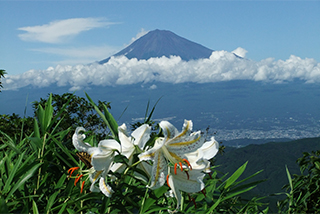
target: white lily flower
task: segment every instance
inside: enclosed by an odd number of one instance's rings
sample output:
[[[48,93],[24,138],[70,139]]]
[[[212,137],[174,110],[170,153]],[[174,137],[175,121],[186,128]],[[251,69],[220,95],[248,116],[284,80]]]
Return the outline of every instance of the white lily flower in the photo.
[[[118,134],[121,145],[122,150],[121,154],[125,156],[129,159],[129,163],[133,162],[132,161],[133,156],[137,151],[138,150],[142,151],[145,146],[145,145],[150,138],[151,128],[148,124],[144,124],[142,125],[131,133],[130,137],[127,132],[127,128],[125,124],[124,124],[118,127]],[[111,166],[110,170],[114,172],[118,171],[119,172],[123,171],[124,169],[124,164],[122,163],[115,163]]]
[[[167,121],[163,121],[159,124],[163,132],[164,136],[157,139],[153,148],[139,155],[139,159],[142,161],[152,160],[153,162],[152,170],[151,175],[151,184],[147,187],[154,189],[161,187],[165,182],[166,176],[168,173],[168,161],[175,166],[174,170],[176,174],[176,168],[178,167],[182,170],[191,166],[185,155],[187,153],[193,152],[202,146],[203,142],[202,137],[201,139],[200,131],[191,133],[192,129],[192,121],[185,120],[182,132],[179,133],[177,129],[173,125]]]
[[[99,142],[98,147],[93,147],[89,144],[84,142],[85,136],[84,134],[80,134],[80,131],[85,131],[84,127],[78,127],[75,132],[73,136],[73,144],[77,150],[85,152],[89,154],[91,158],[91,164],[92,166],[90,175],[90,179],[92,183],[90,190],[93,191],[100,191],[94,186],[99,178],[99,189],[109,198],[113,192],[110,186],[106,184],[104,179],[106,176],[109,170],[115,155],[116,151],[121,151],[121,147],[119,143],[112,139],[107,140],[103,140]]]
[[[200,171],[202,170],[198,170],[194,169],[193,170],[187,171],[179,171],[179,170],[175,173],[170,173],[167,177],[167,181],[168,185],[171,189],[174,196],[176,197],[177,201],[177,205],[176,210],[179,209],[181,203],[181,199],[182,195],[181,196],[181,191],[189,193],[194,193],[202,191],[205,187],[205,185],[203,181],[203,177],[206,175]],[[170,171],[174,170],[171,166]]]
[[[193,169],[203,170],[204,172],[209,173],[211,172],[210,168],[210,164],[209,160],[211,159],[218,153],[219,149],[219,144],[215,139],[214,137],[211,137],[210,141],[205,142],[201,147],[194,152],[193,152],[186,154],[187,157]]]

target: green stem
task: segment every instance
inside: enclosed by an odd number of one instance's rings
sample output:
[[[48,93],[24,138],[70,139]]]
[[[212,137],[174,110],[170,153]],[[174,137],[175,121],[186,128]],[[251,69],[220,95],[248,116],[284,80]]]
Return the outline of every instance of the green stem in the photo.
[[[43,142],[41,150],[39,151],[38,158],[40,159],[40,163],[44,162],[43,161],[42,157],[43,157],[45,146],[45,145],[47,134],[45,134],[43,140]],[[39,189],[41,174],[41,167],[39,167],[38,176],[37,183],[37,187],[34,192],[34,194],[36,194],[36,190]]]

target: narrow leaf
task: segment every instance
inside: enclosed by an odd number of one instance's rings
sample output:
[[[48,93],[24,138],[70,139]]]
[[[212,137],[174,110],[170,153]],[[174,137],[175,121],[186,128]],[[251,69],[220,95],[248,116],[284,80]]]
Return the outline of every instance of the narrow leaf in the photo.
[[[39,163],[36,165],[23,175],[20,180],[15,184],[7,196],[6,200],[10,200],[9,199],[14,192],[21,186],[31,177],[32,177],[34,173],[39,167],[42,163]]]
[[[18,170],[24,156],[25,152],[21,154],[18,159],[16,163],[15,164],[15,165],[10,171],[9,177],[8,178],[3,189],[3,193],[5,193],[9,191],[9,190],[12,185],[11,183],[12,181],[15,176],[17,170]]]
[[[248,162],[247,162],[244,164],[235,171],[237,172],[234,172],[226,181],[226,185],[225,183],[224,189],[226,189],[236,181],[241,175],[245,169]]]
[[[54,203],[54,201],[55,201],[57,196],[59,193],[59,191],[57,191],[53,193],[50,197],[47,203],[47,205],[46,209],[47,213],[50,213],[51,212],[51,208]]]
[[[85,93],[87,97],[87,98],[91,104],[95,109],[96,111],[106,124],[110,130],[113,136],[113,138],[119,142],[118,135],[118,126],[115,120],[109,111],[108,111],[106,106],[104,104],[103,106],[104,110],[104,114],[100,111],[98,107],[89,96],[87,93]]]
[[[33,200],[32,206],[33,214],[39,214],[38,208],[36,202]]]

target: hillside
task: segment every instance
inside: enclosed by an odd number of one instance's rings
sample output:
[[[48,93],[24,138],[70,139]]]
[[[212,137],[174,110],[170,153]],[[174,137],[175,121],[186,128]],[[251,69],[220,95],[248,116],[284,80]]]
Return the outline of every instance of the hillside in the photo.
[[[268,179],[266,181],[258,185],[251,193],[259,196],[267,196],[271,194],[283,192],[282,187],[288,183],[285,166],[287,166],[291,174],[300,174],[299,167],[296,162],[297,159],[303,156],[303,152],[308,152],[315,151],[320,149],[320,138],[308,138],[286,142],[273,142],[257,145],[249,145],[245,147],[237,149],[231,148],[227,148],[224,154],[216,156],[216,165],[221,165],[216,169],[224,173],[229,172],[230,174],[247,161],[249,162],[243,176],[243,178],[253,174],[261,169],[265,170],[256,177],[256,180]],[[272,207],[275,207],[275,203],[278,198],[273,196],[274,197],[268,197]]]

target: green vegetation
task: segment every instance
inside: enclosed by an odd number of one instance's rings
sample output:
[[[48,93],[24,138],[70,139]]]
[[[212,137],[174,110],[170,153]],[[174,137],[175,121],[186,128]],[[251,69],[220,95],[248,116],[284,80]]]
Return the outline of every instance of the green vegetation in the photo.
[[[253,196],[267,196],[264,202],[270,203],[270,210],[273,212],[277,212],[277,201],[285,198],[285,194],[276,194],[282,192],[282,187],[288,183],[288,180],[286,170],[286,165],[292,174],[300,174],[299,165],[296,163],[297,159],[301,157],[304,152],[310,152],[314,150],[320,149],[320,138],[306,138],[308,139],[303,139],[286,142],[274,142],[257,145],[251,145],[237,149],[227,147],[224,154],[216,157],[216,165],[221,165],[216,169],[224,173],[226,173],[235,170],[243,163],[247,161],[249,162],[247,169],[243,174],[244,177],[249,175],[263,168],[263,170],[255,179],[260,180],[264,180],[266,181],[260,184],[247,195],[244,197],[249,198]]]
[[[267,174],[269,170],[274,171],[276,177],[281,178],[283,173],[289,183],[286,187],[287,192],[279,203],[279,212],[315,212],[319,209],[318,204],[319,200],[318,187],[320,159],[319,152],[307,153],[299,161],[301,169],[301,175],[291,176],[289,172],[294,172],[295,163],[287,161],[298,157],[307,148],[306,144],[310,141],[310,147],[317,148],[319,139],[306,139],[303,146],[296,142],[287,142],[287,146],[275,143],[256,146],[252,145],[241,149],[228,151],[210,161],[216,165],[210,168],[212,172],[204,177],[205,188],[201,192],[191,193],[181,192],[182,196],[180,211],[175,210],[177,200],[168,193],[170,187],[166,185],[154,190],[147,188],[148,180],[137,178],[136,173],[146,176],[148,175],[138,167],[139,159],[135,154],[130,161],[123,155],[117,154],[114,159],[114,163],[121,163],[125,167],[125,171],[109,172],[108,181],[114,192],[110,198],[99,192],[90,192],[89,171],[77,157],[72,142],[72,136],[76,128],[81,126],[86,128],[85,145],[97,146],[100,140],[107,139],[114,139],[119,142],[118,125],[110,112],[110,103],[98,101],[98,106],[88,97],[88,101],[72,94],[62,95],[49,95],[48,99],[42,99],[34,104],[34,117],[21,118],[17,115],[1,115],[0,122],[0,213],[142,213],[164,213],[175,211],[183,213],[268,213],[269,207],[263,200],[269,193],[263,188],[265,178],[272,177],[273,173]],[[132,130],[145,123],[152,125],[151,139],[145,144],[152,147],[155,141],[162,133],[157,125],[151,119],[155,106],[150,111],[148,102],[144,123],[132,124]],[[68,170],[76,165],[80,174],[70,176]],[[282,165],[282,174],[274,167],[272,163],[280,160]],[[273,194],[281,192],[281,187],[275,187]],[[255,154],[254,158],[243,155],[247,153]],[[265,157],[270,162],[262,162]],[[285,163],[289,170],[286,174]],[[271,145],[272,149],[268,149],[267,145]],[[277,151],[282,151],[281,156]]]
[[[5,74],[6,74],[5,70],[1,69],[0,70],[0,89],[3,88],[1,80],[2,77],[3,79]],[[1,93],[1,89],[0,91]]]

